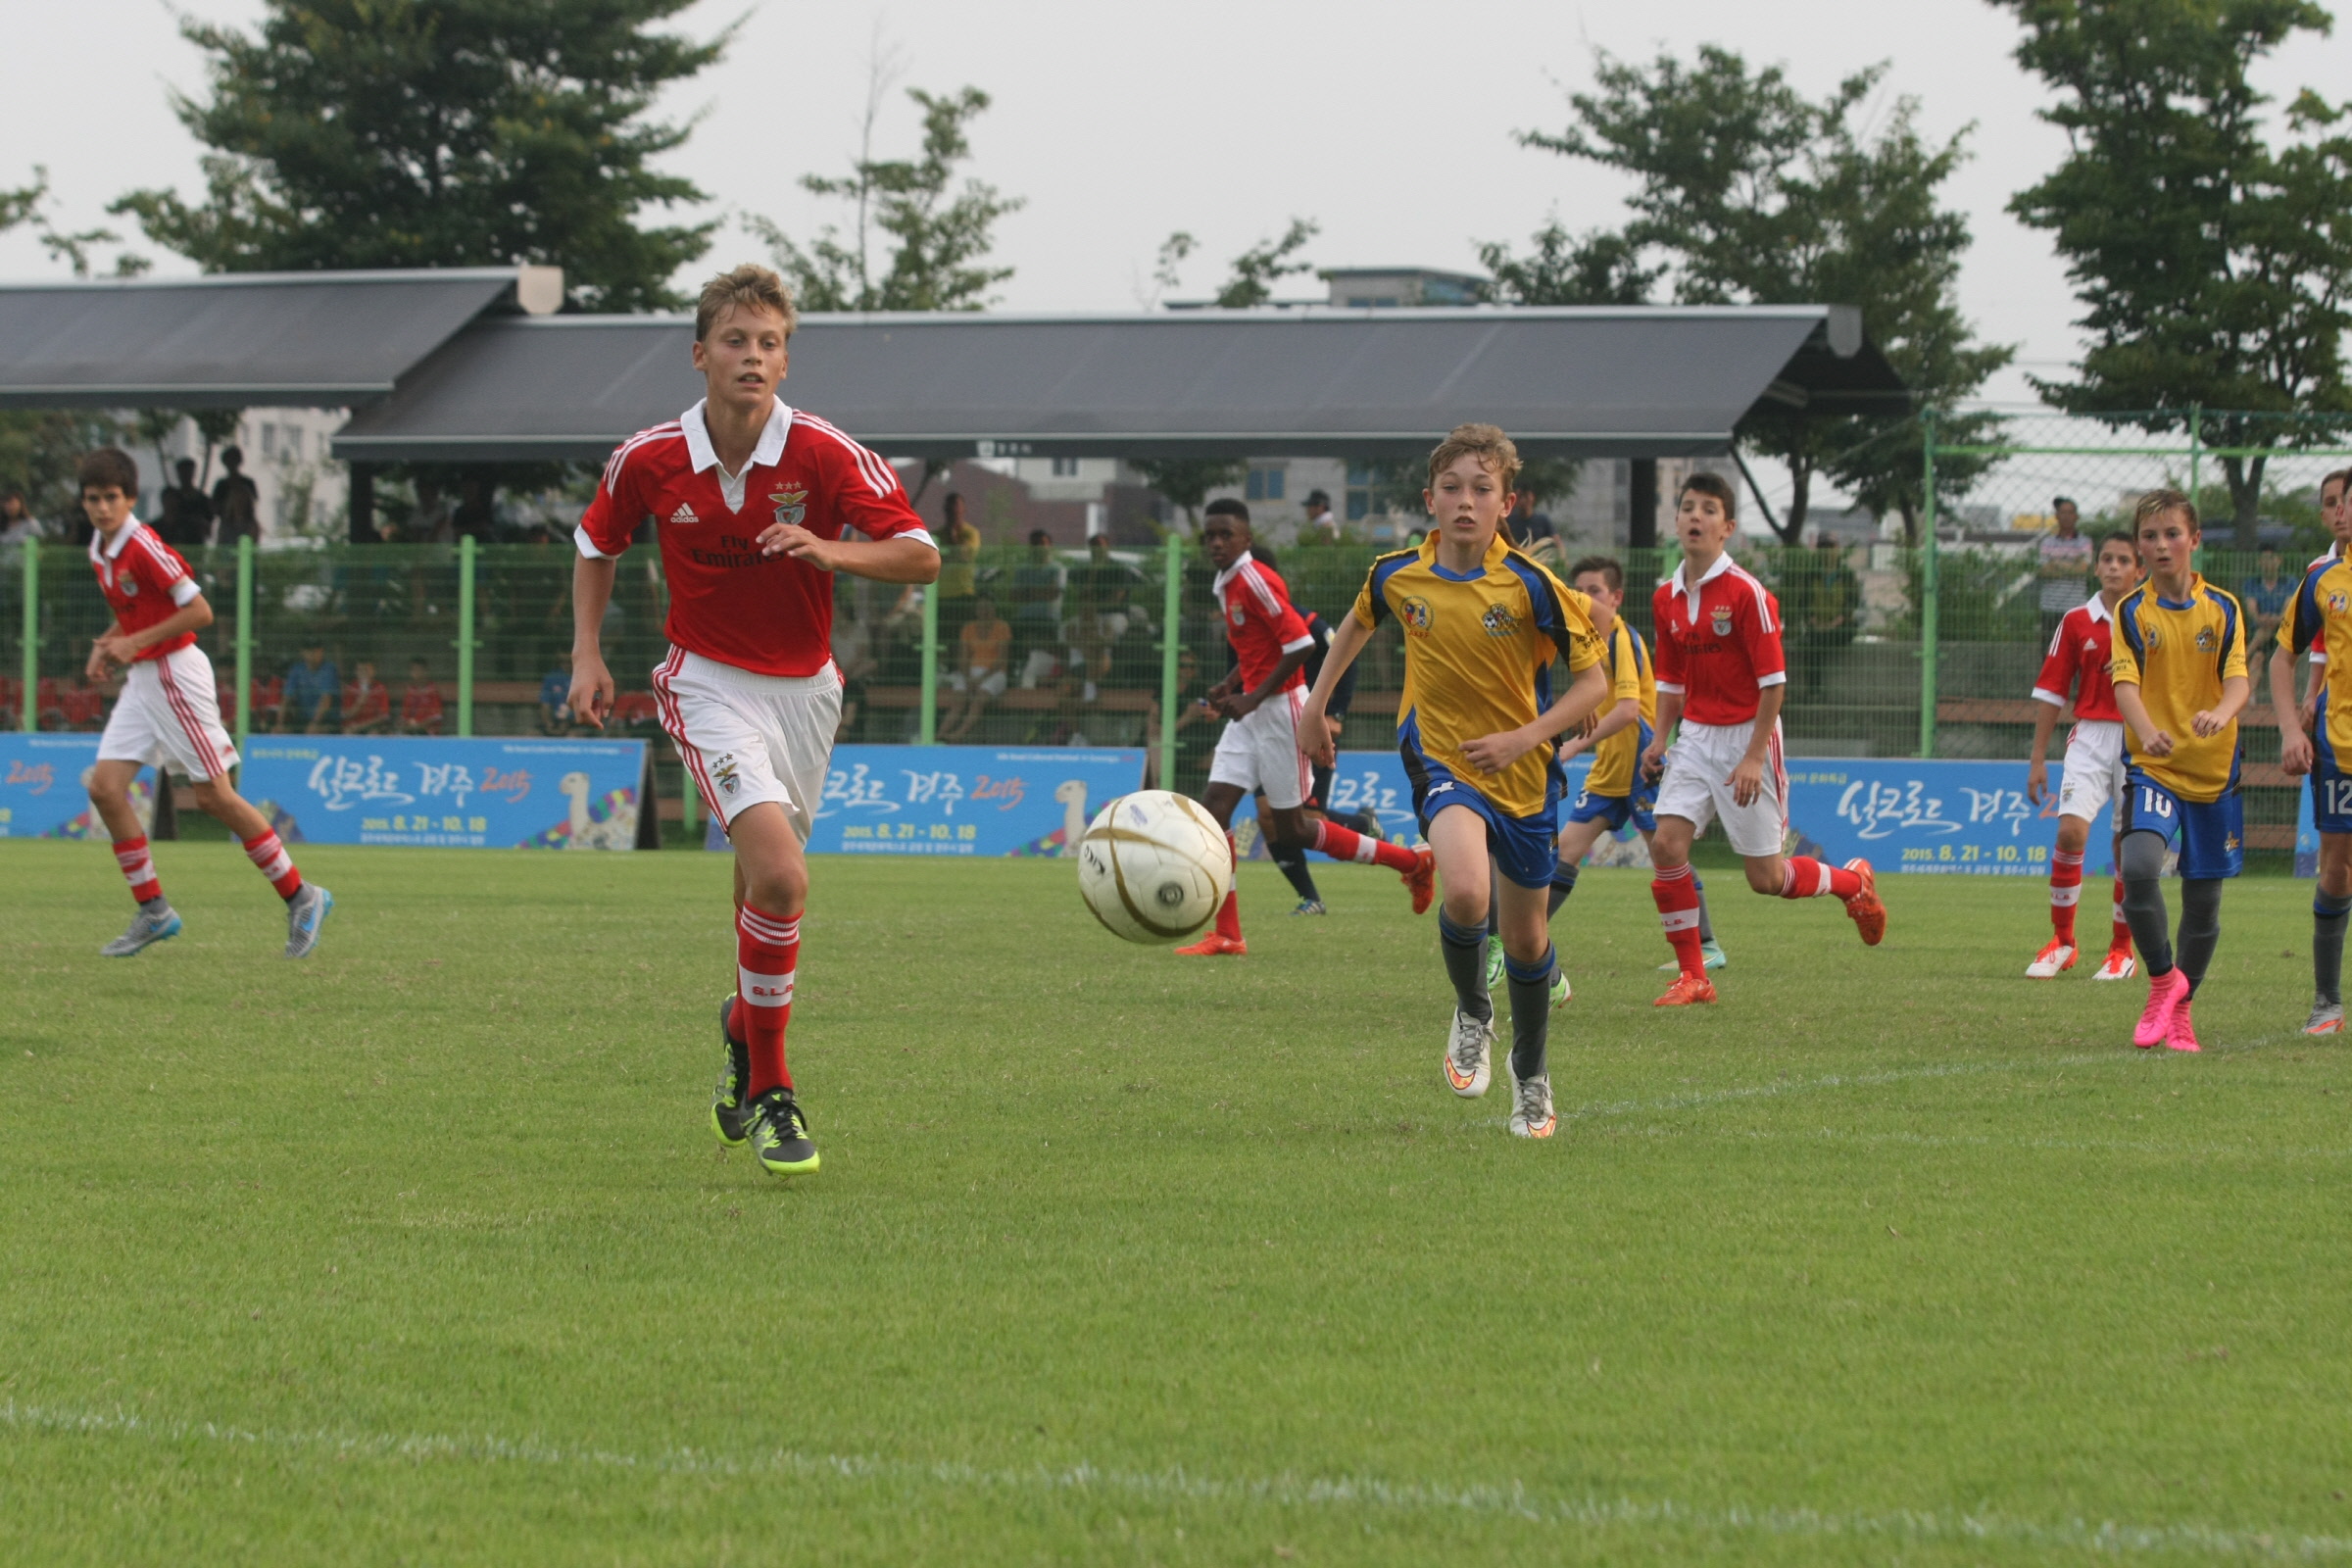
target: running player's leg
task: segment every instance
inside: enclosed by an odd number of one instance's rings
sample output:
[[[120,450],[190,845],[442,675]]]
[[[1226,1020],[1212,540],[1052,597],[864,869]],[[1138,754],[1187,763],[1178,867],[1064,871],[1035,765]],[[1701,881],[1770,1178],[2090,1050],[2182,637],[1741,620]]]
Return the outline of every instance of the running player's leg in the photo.
[[[1212,776],[1200,801],[1226,833],[1231,864],[1238,870],[1238,850],[1231,829],[1232,814],[1252,786],[1255,780],[1228,780],[1216,778],[1216,769],[1231,765],[1222,740],[1212,769]],[[1213,929],[1199,942],[1173,950],[1180,956],[1246,956],[1247,950],[1238,913],[1238,880],[1217,911]],[[1232,734],[1236,726],[1228,723],[1227,734]]]
[[[1678,969],[1677,979],[1656,1004],[1669,1006],[1715,1001],[1715,989],[1707,977],[1697,928],[1698,898],[1690,858],[1690,847],[1704,823],[1672,811],[1660,811],[1651,843],[1653,868],[1652,895],[1665,936],[1674,952]]]
[[[2316,1035],[2341,1033],[2344,1024],[2341,986],[2342,958],[2348,918],[2352,918],[2352,831],[2321,833],[2317,887],[2314,900],[2313,967],[2316,999],[2303,1032]]]
[[[1357,832],[1324,816],[1311,818],[1301,809],[1318,786],[1312,762],[1298,748],[1296,723],[1304,693],[1297,691],[1279,694],[1246,718],[1253,748],[1256,778],[1273,812],[1278,829],[1293,846],[1312,849],[1333,858],[1382,866],[1398,872],[1413,895],[1416,914],[1427,907],[1430,871],[1425,856],[1411,849]]]
[[[1490,1080],[1494,1010],[1484,964],[1485,928],[1491,892],[1488,823],[1485,817],[1467,805],[1446,805],[1425,826],[1443,895],[1439,921],[1442,955],[1457,1002],[1445,1063],[1450,1088],[1458,1095],[1473,1097],[1485,1094]]]
[[[1268,858],[1302,900],[1293,914],[1319,914],[1324,912],[1317,888],[1307,864],[1305,848],[1298,844],[1279,840],[1269,831],[1268,836]],[[1271,814],[1261,788],[1256,794],[1257,810],[1261,822],[1270,822]]]
[[[2161,882],[2167,835],[2154,829],[2127,827],[2119,847],[2119,864],[2125,887],[2124,907],[2149,980],[2149,999],[2133,1034],[2133,1045],[2146,1049],[2161,1043],[2168,1034],[2175,1009],[2186,992],[2186,981],[2178,972]]]
[[[150,844],[129,791],[143,764],[129,760],[104,760],[93,765],[87,788],[93,808],[108,831],[117,861],[137,906],[127,930],[100,950],[105,956],[127,956],[178,933],[182,924],[164,895],[153,864]]]
[[[1512,1009],[1512,1071],[1514,1100],[1508,1129],[1515,1137],[1549,1138],[1555,1129],[1546,1059],[1549,1020],[1557,963],[1548,929],[1546,906],[1549,879],[1556,865],[1555,812],[1549,808],[1533,818],[1499,818],[1491,824],[1491,859],[1501,875],[1492,902],[1500,906],[1506,984]]]
[[[2175,942],[2175,961],[2184,982],[2166,1031],[2165,1044],[2176,1052],[2198,1052],[2201,1048],[2193,1024],[2192,1004],[2218,946],[2223,884],[2242,870],[2242,798],[2231,788],[2210,803],[2175,802],[2180,828],[2180,854],[2176,870],[2181,881],[2182,913]]]
[[[1580,819],[1573,818],[1564,825],[1558,837],[1556,859],[1546,901],[1547,918],[1554,916],[1572,895],[1579,879],[1581,862],[1608,828],[1606,820],[1596,815]]]
[[[2030,964],[2026,974],[2033,978],[2050,978],[2073,966],[2077,959],[2076,919],[2081,897],[2090,822],[2085,816],[2061,813],[2049,879],[2049,896],[2052,936]]]
[[[1866,945],[1876,946],[1884,937],[1886,912],[1876,895],[1874,873],[1867,861],[1858,858],[1839,867],[1809,857],[1781,854],[1787,826],[1776,742],[1775,765],[1767,768],[1762,785],[1750,801],[1739,802],[1735,783],[1728,777],[1714,787],[1716,808],[1735,852],[1740,854],[1750,891],[1788,900],[1834,896],[1843,904]]]

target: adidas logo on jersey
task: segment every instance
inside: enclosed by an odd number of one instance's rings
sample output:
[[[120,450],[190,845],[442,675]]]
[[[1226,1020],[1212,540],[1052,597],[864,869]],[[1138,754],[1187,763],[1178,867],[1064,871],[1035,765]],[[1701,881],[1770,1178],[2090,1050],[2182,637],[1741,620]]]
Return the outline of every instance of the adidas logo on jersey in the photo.
[[[691,524],[699,520],[690,505],[682,503],[671,515],[668,520],[673,524]]]

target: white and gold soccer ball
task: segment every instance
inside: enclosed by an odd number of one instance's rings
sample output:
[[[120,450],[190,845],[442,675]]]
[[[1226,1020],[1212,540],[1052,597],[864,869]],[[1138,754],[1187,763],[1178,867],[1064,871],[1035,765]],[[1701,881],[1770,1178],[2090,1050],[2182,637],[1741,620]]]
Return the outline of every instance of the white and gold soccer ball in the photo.
[[[1172,792],[1152,790],[1123,796],[1105,805],[1088,826],[1077,848],[1080,888],[1086,904],[1104,927],[1123,940],[1148,945],[1173,944],[1192,936],[1212,918],[1232,886],[1231,853],[1223,831],[1200,804]]]

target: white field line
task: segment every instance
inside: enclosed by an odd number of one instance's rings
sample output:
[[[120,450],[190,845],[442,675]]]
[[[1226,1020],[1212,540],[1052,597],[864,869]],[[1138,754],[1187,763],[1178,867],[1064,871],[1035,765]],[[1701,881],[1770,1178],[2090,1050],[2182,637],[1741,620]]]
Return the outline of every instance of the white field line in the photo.
[[[30,1436],[109,1437],[320,1453],[331,1457],[610,1471],[660,1476],[784,1476],[887,1484],[916,1484],[965,1492],[1091,1494],[1170,1502],[1496,1516],[1578,1530],[1667,1528],[1722,1535],[1869,1540],[1895,1543],[1978,1543],[2137,1555],[2178,1554],[2278,1560],[2352,1559],[2352,1539],[2196,1524],[2141,1525],[2081,1519],[2044,1523],[1992,1513],[1901,1509],[1876,1513],[1775,1506],[1697,1507],[1670,1500],[1547,1497],[1517,1485],[1458,1487],[1374,1478],[1215,1478],[1176,1468],[1153,1472],[1107,1470],[1089,1465],[990,1470],[964,1464],[774,1450],[744,1457],[679,1447],[647,1454],[498,1438],[258,1429],[9,1402],[0,1402],[0,1430]]]

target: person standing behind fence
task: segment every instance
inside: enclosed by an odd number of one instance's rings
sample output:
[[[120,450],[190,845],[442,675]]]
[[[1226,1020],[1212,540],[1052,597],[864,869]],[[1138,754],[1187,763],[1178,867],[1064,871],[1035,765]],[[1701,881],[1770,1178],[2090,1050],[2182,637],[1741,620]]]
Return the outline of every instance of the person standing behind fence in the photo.
[[[179,482],[166,489],[161,500],[161,511],[157,530],[165,542],[176,548],[202,547],[210,542],[214,520],[212,505],[205,492],[195,479],[197,465],[193,459],[182,458],[173,466]]]
[[[0,495],[0,546],[14,545],[43,538],[44,530],[38,519],[31,514],[21,492],[12,490]]]
[[[220,453],[224,475],[215,486],[212,495],[212,511],[218,521],[218,541],[231,547],[238,538],[259,538],[258,488],[254,480],[242,472],[243,455],[240,447],[231,444]]]
[[[2046,645],[2069,612],[2084,604],[2089,596],[2085,585],[2093,560],[2092,542],[2079,531],[2079,510],[2072,498],[2056,497],[2052,503],[2056,529],[2039,540],[2037,550],[2037,574],[2041,581],[2039,600],[2041,640]]]
[[[944,499],[945,521],[941,543],[942,563],[936,589],[940,603],[938,622],[943,641],[952,639],[956,631],[971,615],[977,591],[977,569],[982,540],[979,530],[966,519],[963,496],[951,491]]]

